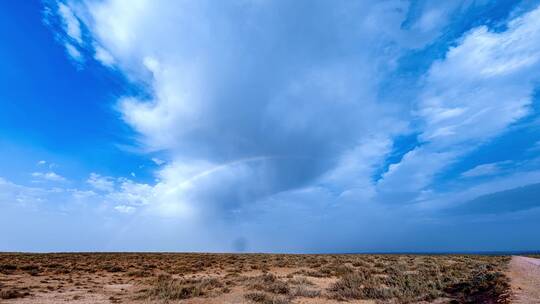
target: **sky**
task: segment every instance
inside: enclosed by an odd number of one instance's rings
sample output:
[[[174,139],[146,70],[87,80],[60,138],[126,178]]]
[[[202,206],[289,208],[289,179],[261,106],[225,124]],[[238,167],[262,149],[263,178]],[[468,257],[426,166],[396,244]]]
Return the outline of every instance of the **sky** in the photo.
[[[450,1],[394,0],[375,1],[277,0],[177,1],[155,0],[38,0],[4,2],[0,11],[0,59],[0,251],[172,251],[325,253],[330,252],[419,252],[540,250],[540,207],[540,1],[454,0]]]

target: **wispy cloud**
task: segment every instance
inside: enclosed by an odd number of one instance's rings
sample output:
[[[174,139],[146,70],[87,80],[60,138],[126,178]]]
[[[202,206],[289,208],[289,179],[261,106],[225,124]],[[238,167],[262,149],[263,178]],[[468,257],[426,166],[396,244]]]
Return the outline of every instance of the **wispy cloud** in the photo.
[[[113,178],[109,177],[105,177],[100,175],[96,173],[91,173],[89,177],[86,182],[95,189],[98,190],[108,192],[113,192],[115,188],[115,182]]]
[[[131,206],[123,205],[118,205],[113,208],[119,212],[129,214],[134,212],[135,210],[135,208]]]
[[[164,164],[166,163],[165,161],[158,158],[152,158],[151,160],[157,165],[159,166]]]
[[[58,5],[58,13],[61,17],[63,22],[64,28],[68,36],[72,39],[78,44],[82,44],[82,38],[81,27],[79,21],[69,6],[63,3],[59,2]]]
[[[67,179],[60,175],[54,172],[50,171],[51,172],[35,172],[31,174],[31,176],[40,180],[43,180],[55,182],[62,182],[67,181]]]
[[[65,34],[59,38],[63,43],[69,56],[77,62],[82,62],[84,59],[80,49],[83,44],[83,39],[82,34],[81,25],[78,19],[73,12],[70,6],[61,2],[57,2],[57,14],[60,18],[61,24],[64,30]]]
[[[508,22],[508,28],[501,32],[492,32],[485,26],[472,29],[459,40],[457,45],[449,49],[444,59],[434,62],[425,76],[415,112],[421,128],[420,138],[423,145],[408,153],[399,164],[392,165],[381,181],[381,185],[389,184],[399,189],[399,185],[407,185],[409,193],[413,196],[430,185],[433,177],[454,162],[479,146],[505,131],[510,125],[530,113],[535,84],[540,78],[540,43],[530,42],[540,40],[540,8]],[[495,165],[487,165],[473,170],[463,175],[472,176],[496,170]]]
[[[540,152],[540,141],[538,141],[534,143],[528,150],[530,152]]]
[[[492,175],[498,173],[500,170],[497,164],[482,164],[484,165],[479,165],[473,168],[462,173],[462,176],[467,177],[475,177]]]

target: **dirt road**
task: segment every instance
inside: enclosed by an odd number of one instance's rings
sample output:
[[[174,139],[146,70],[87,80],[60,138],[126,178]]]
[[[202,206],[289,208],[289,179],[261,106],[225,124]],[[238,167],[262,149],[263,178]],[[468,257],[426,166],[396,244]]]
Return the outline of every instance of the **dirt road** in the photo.
[[[512,302],[522,304],[540,304],[540,259],[537,259],[519,256],[513,256],[509,266],[508,275],[510,278],[514,297]]]

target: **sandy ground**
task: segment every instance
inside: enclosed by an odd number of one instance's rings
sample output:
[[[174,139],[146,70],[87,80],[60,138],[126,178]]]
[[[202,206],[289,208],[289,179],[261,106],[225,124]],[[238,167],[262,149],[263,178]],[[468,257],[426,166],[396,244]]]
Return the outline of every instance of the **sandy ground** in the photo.
[[[346,302],[332,297],[332,287],[347,273],[361,273],[371,275],[370,280],[386,279],[374,286],[381,292],[393,286],[396,293],[400,290],[407,290],[415,296],[436,292],[432,287],[421,283],[434,278],[448,282],[458,277],[460,284],[447,285],[452,288],[432,299],[430,303],[497,303],[493,301],[486,302],[489,293],[474,287],[481,286],[499,286],[493,281],[485,281],[489,273],[500,273],[506,269],[509,257],[444,255],[439,256],[405,255],[315,255],[227,254],[109,253],[36,254],[0,253],[0,304],[70,303],[83,304],[97,303],[104,304],[134,303],[143,304],[159,303],[208,304],[256,304],[245,296],[257,292],[275,299],[271,301],[264,300],[257,303],[307,304],[344,303],[363,304],[398,303],[397,298],[372,300],[359,300],[348,297]],[[162,301],[148,291],[155,290],[158,278],[165,276],[169,280],[186,280],[200,283],[181,283],[186,284],[198,284],[207,280],[220,283],[204,290],[204,294],[194,295],[183,300]],[[513,281],[527,296],[528,300],[520,303],[540,303],[530,300],[535,298],[527,277],[520,267],[528,269],[537,261],[520,258],[513,262],[516,266],[512,267]],[[266,285],[270,286],[278,283],[285,284],[289,290],[283,293],[277,289],[265,289]],[[297,294],[296,290],[319,291],[319,295]],[[262,275],[269,275],[275,279],[261,281]],[[425,303],[429,300],[418,300],[415,304]],[[350,283],[361,287],[365,283]],[[476,290],[482,294],[472,294]]]
[[[511,281],[513,296],[513,303],[522,304],[540,304],[540,259],[528,258],[529,257],[513,256],[509,266],[508,275]]]
[[[16,275],[4,276],[0,275],[0,284],[4,282],[12,286],[17,286],[31,291],[31,296],[20,298],[4,300],[0,299],[0,304],[48,304],[65,303],[88,304],[131,303],[143,304],[170,303],[161,301],[139,300],[132,298],[138,291],[146,287],[137,279],[126,278],[120,275],[99,273],[99,275],[85,274],[75,277],[70,274],[65,274],[49,276],[45,279],[41,276]],[[252,304],[254,303],[245,299],[244,294],[248,291],[240,286],[232,287],[230,292],[214,298],[201,297],[169,302],[173,303],[198,304]],[[367,300],[353,300],[346,302],[327,299],[298,297],[290,304],[336,304],[340,303],[359,304],[375,304],[375,301]],[[335,282],[337,278],[309,278],[314,283],[317,289],[325,289]],[[269,272],[282,277],[297,270],[296,268],[271,268]],[[205,272],[201,274],[195,274],[191,277],[216,277],[215,273]],[[244,272],[243,274],[249,276],[257,276],[263,273],[258,270]]]

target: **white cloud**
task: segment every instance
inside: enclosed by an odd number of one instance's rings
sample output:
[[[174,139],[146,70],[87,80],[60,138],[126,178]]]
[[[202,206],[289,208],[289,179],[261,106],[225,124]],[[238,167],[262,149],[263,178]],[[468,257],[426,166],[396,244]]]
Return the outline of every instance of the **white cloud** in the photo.
[[[389,138],[374,136],[366,139],[350,150],[343,153],[334,169],[330,171],[321,178],[321,182],[328,187],[336,188],[340,193],[340,195],[351,195],[353,192],[361,195],[364,201],[372,200],[375,196],[375,188],[372,179],[373,172],[375,172],[391,150],[392,144]]]
[[[535,81],[540,76],[538,70],[540,55],[540,43],[536,43],[540,37],[539,30],[540,8],[509,23],[507,31],[499,33],[491,32],[485,27],[474,29],[465,36],[459,45],[449,50],[444,60],[434,63],[429,72],[419,106],[418,115],[427,124],[422,138],[427,141],[432,141],[438,144],[448,145],[473,140],[485,140],[499,133],[511,124],[528,113]],[[449,111],[454,114],[448,116]]]
[[[400,185],[416,185],[418,191],[430,185],[433,177],[451,163],[476,147],[502,133],[512,124],[529,113],[535,84],[540,78],[540,7],[509,22],[506,30],[501,32],[491,32],[484,26],[476,28],[465,34],[455,47],[450,48],[444,59],[433,63],[426,76],[415,113],[421,127],[420,139],[423,144],[421,156],[406,155],[399,164],[392,166],[381,182],[401,187]],[[473,175],[495,169],[487,166],[468,173]],[[414,177],[421,177],[416,183]]]
[[[437,133],[446,133],[452,137],[437,139],[447,144],[489,138],[499,133],[509,125],[528,113],[532,98],[534,83],[540,76],[538,71],[540,56],[540,7],[509,22],[507,31],[501,32],[490,32],[485,26],[474,29],[464,36],[459,45],[450,49],[444,60],[435,63],[429,71],[424,92],[420,104],[419,116],[425,120],[429,127],[422,137],[428,140],[438,138]],[[457,108],[461,109],[459,114],[452,117],[442,118],[437,110],[442,109]]]
[[[409,18],[404,22],[403,26],[416,34],[416,39],[409,39],[404,43],[407,43],[413,47],[421,47],[430,41],[438,37],[445,28],[450,22],[458,22],[460,16],[456,13],[463,13],[470,7],[471,1],[412,1],[409,8]]]
[[[319,22],[305,25],[324,43],[325,36],[321,30],[333,32],[328,45],[346,45],[353,56],[318,55],[320,47],[296,37],[295,27],[282,30],[300,43],[286,46],[287,52],[279,53],[281,30],[272,26],[273,10],[285,10],[277,3],[229,4],[230,15],[200,3],[170,3],[113,0],[100,2],[89,2],[75,10],[90,32],[98,59],[106,65],[114,65],[131,78],[149,84],[153,93],[149,101],[130,96],[120,98],[118,107],[124,120],[138,132],[147,149],[166,151],[172,162],[158,171],[159,181],[153,190],[168,188],[162,185],[178,184],[173,192],[180,191],[184,204],[191,204],[190,196],[203,192],[190,187],[209,187],[187,183],[183,169],[190,168],[197,172],[212,172],[207,179],[220,180],[220,186],[212,185],[212,191],[256,199],[314,180],[343,192],[360,187],[367,193],[401,191],[413,193],[428,187],[434,176],[468,149],[448,148],[465,142],[487,140],[527,113],[535,68],[536,44],[525,45],[535,33],[526,28],[535,28],[534,15],[512,21],[505,32],[492,33],[481,27],[466,34],[457,46],[448,51],[446,58],[432,65],[426,77],[415,115],[422,125],[420,139],[428,144],[408,152],[400,163],[391,165],[376,187],[371,179],[389,151],[391,137],[408,129],[402,120],[408,116],[396,104],[383,105],[377,101],[377,87],[405,48],[421,46],[438,36],[454,12],[466,9],[467,5],[459,1],[451,5],[424,5],[414,19],[407,14],[408,5],[400,1],[389,1],[384,3],[361,2],[343,7],[333,5],[319,11],[315,9],[310,14],[320,14]],[[259,163],[242,161],[262,155],[273,160]],[[248,181],[233,191],[227,182],[235,184],[244,178]],[[365,44],[384,47],[384,51],[364,48]],[[516,48],[505,47],[509,41],[525,46]],[[376,132],[379,141],[365,145]],[[266,189],[253,182],[267,179]],[[254,69],[270,71],[260,75],[251,74]],[[245,90],[263,84],[270,89]],[[280,179],[290,179],[289,185],[281,185]],[[173,169],[182,172],[177,175],[167,174]],[[527,74],[525,82],[515,80]],[[493,107],[494,96],[501,101]],[[252,197],[244,193],[262,192]],[[270,57],[259,55],[269,50]],[[408,26],[402,26],[407,17]],[[228,168],[216,171],[210,168]]]
[[[119,212],[128,214],[133,213],[136,209],[134,207],[125,205],[117,205],[119,206],[115,206],[114,209]]]
[[[82,36],[81,27],[79,21],[69,6],[63,3],[59,2],[58,5],[58,15],[61,17],[66,34],[78,44],[82,44],[83,40],[82,41]]]
[[[377,185],[378,190],[385,195],[391,194],[391,201],[399,201],[404,203],[420,194],[420,191],[429,186],[434,177],[443,167],[447,165],[457,157],[456,152],[439,152],[433,151],[424,147],[418,147],[413,150],[405,154],[399,163],[389,165],[388,171],[383,174]]]
[[[83,59],[83,57],[81,53],[73,44],[66,42],[65,45],[66,50],[69,56],[73,59],[78,62],[81,62]]]
[[[152,160],[156,165],[160,166],[166,163],[165,162],[165,161],[158,158],[152,158]]]
[[[18,185],[0,177],[0,204],[4,205],[6,204],[23,205],[21,206],[31,207],[42,202],[45,195],[46,197],[46,192],[38,188],[32,187],[26,187]]]
[[[220,8],[205,2],[112,1],[86,2],[84,11],[74,10],[90,32],[96,52],[106,52],[115,62],[99,59],[107,65],[113,64],[132,79],[149,84],[153,94],[148,101],[128,95],[119,100],[118,107],[124,120],[140,134],[140,139],[148,150],[165,151],[170,163],[155,159],[155,163],[163,167],[156,172],[159,182],[146,192],[147,203],[183,209],[236,209],[271,195],[320,179],[320,183],[338,183],[339,192],[370,187],[371,176],[390,145],[390,137],[406,127],[398,118],[392,118],[390,112],[398,109],[377,104],[377,87],[384,74],[391,69],[403,45],[398,45],[416,34],[412,31],[402,30],[401,24],[406,16],[406,5],[401,0],[378,3],[367,1],[340,5],[328,4],[310,7],[306,14],[318,16],[319,21],[306,23],[307,29],[301,30],[294,26],[296,17],[280,14],[293,4],[261,2],[238,3],[233,1]],[[320,36],[316,42],[304,39],[306,30]],[[343,45],[327,52],[320,52],[320,45]],[[365,49],[365,44],[380,45],[385,51]],[[298,42],[291,44],[280,39],[285,35],[290,35]],[[344,167],[353,163],[357,170]],[[274,27],[277,21],[285,27]],[[346,182],[348,176],[355,182]]]
[[[101,47],[96,45],[95,47],[94,45],[95,53],[94,58],[99,61],[104,65],[110,67],[111,67],[115,64],[115,60],[114,58],[108,51]]]
[[[107,198],[115,202],[121,202],[126,205],[135,206],[143,206],[148,204],[152,197],[153,187],[149,185],[136,183],[130,180],[126,179],[122,179],[119,186],[119,189],[108,194],[107,193]]]
[[[39,166],[44,165],[47,163],[45,160],[41,160],[37,162],[37,165],[41,165]]]
[[[102,176],[96,173],[91,173],[89,177],[86,182],[90,185],[95,189],[102,191],[109,192],[113,192],[115,188],[115,184],[114,179],[110,177]]]
[[[66,181],[66,178],[54,172],[50,171],[51,172],[35,172],[31,174],[33,178],[34,177],[43,180],[51,181],[56,182],[62,182]]]
[[[83,40],[82,36],[81,25],[78,19],[75,15],[70,6],[61,2],[57,2],[57,15],[60,17],[62,26],[64,30],[65,35],[58,37],[64,45],[69,57],[79,63],[83,62],[84,58],[79,47],[83,47]]]
[[[462,173],[463,178],[464,177],[474,177],[487,176],[496,174],[500,172],[500,169],[497,163],[492,163],[488,164],[485,164],[479,165],[473,168]]]
[[[528,170],[525,167],[525,170],[518,170],[514,173],[494,177],[481,182],[470,185],[464,184],[459,187],[459,190],[451,191],[446,191],[439,193],[433,193],[423,198],[422,202],[415,206],[419,209],[430,210],[444,209],[445,208],[458,206],[463,204],[478,197],[496,192],[509,190],[537,183],[540,183],[540,172],[538,169]]]

